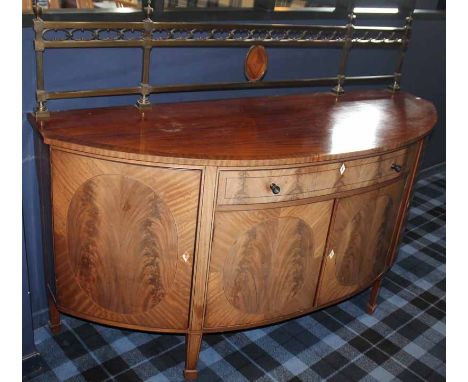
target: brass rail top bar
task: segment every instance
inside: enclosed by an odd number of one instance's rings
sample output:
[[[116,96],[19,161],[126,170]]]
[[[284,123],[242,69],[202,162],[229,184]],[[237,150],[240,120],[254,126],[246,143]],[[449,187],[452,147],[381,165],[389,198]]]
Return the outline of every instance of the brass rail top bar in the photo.
[[[333,86],[333,92],[338,95],[344,93],[344,83],[390,83],[390,90],[395,91],[400,89],[401,74],[404,57],[410,39],[414,8],[414,0],[410,0],[411,4],[408,10],[403,27],[355,26],[354,1],[350,0],[348,8],[348,22],[344,25],[300,25],[278,24],[222,24],[175,22],[156,22],[151,19],[153,10],[149,1],[145,9],[146,18],[140,22],[58,21],[44,21],[41,17],[43,11],[37,3],[33,5],[34,17],[33,23],[35,34],[34,44],[36,55],[36,73],[37,77],[36,92],[37,105],[35,110],[36,118],[47,118],[49,114],[46,104],[48,100],[140,94],[135,106],[141,109],[152,107],[148,95],[159,93],[266,88],[283,87]],[[151,50],[155,47],[251,47],[259,45],[265,47],[329,47],[342,49],[337,76],[291,80],[259,81],[169,85],[159,86],[150,84],[150,64]],[[108,47],[141,47],[143,51],[141,78],[140,86],[118,88],[64,91],[46,91],[44,85],[44,77],[43,58],[45,50],[52,48],[105,48]],[[396,48],[400,50],[394,74],[367,76],[345,76],[349,53],[352,48]]]

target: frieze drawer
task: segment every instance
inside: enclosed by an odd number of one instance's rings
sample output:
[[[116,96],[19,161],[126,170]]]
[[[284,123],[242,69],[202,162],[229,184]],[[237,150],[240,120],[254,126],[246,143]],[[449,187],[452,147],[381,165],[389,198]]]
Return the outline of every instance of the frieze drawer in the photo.
[[[417,151],[413,145],[393,152],[361,159],[331,163],[331,164],[279,169],[251,170],[238,171],[230,170],[221,170],[219,178],[218,205],[265,203],[294,200],[325,195],[354,189],[369,186],[396,178],[407,172]]]

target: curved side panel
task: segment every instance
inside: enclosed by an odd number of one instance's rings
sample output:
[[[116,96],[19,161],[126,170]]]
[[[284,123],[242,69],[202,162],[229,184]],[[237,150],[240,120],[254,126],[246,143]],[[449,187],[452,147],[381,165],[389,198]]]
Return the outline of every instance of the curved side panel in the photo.
[[[342,241],[341,245],[346,248],[342,256],[336,257],[336,277],[340,284],[344,286],[354,286],[360,283],[363,272],[365,272],[369,262],[373,263],[373,273],[381,272],[384,265],[388,248],[388,239],[389,231],[392,227],[393,222],[391,218],[398,207],[394,205],[393,199],[387,194],[375,196],[375,199],[369,200],[367,204],[357,211],[353,218],[349,220],[341,233]],[[368,251],[374,253],[375,258],[366,258],[363,254],[366,250],[368,246]],[[371,231],[375,233],[374,235],[368,235]]]
[[[63,152],[53,149],[51,154],[52,164],[54,235],[58,306],[63,310],[79,317],[113,325],[164,331],[176,330],[180,332],[188,328],[189,304],[201,171],[195,170],[184,170],[128,164]]]
[[[339,199],[333,226],[331,227],[327,254],[333,250],[334,255],[325,257],[317,301],[318,305],[324,305],[352,294],[370,283],[376,276],[384,271],[392,240],[395,230],[395,224],[406,181],[403,177],[397,181],[379,189]]]

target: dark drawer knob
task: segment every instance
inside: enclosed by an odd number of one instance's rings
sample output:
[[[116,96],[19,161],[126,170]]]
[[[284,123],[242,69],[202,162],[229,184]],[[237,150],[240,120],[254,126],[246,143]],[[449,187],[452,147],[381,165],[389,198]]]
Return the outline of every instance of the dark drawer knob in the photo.
[[[274,183],[273,182],[270,186],[270,188],[273,194],[279,194],[281,190],[279,186]]]
[[[394,163],[391,165],[391,169],[398,173],[401,172],[401,166],[397,164]]]

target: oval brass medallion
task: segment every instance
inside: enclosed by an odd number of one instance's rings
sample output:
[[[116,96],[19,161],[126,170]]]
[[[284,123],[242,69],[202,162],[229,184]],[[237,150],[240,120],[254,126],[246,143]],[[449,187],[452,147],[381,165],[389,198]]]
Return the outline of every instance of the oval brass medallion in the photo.
[[[249,50],[246,57],[245,62],[245,75],[248,80],[254,82],[262,79],[267,71],[268,65],[268,56],[264,47],[260,45],[253,45]]]

